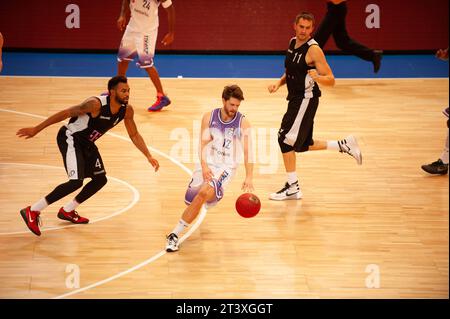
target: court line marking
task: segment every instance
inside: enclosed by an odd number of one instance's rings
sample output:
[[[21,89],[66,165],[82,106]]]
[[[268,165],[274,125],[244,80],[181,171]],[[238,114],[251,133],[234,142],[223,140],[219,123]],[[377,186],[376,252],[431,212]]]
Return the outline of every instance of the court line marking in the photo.
[[[64,294],[53,297],[52,299],[62,299],[88,290],[104,284],[126,275],[147,265],[155,261],[167,253],[164,249],[158,253],[146,260],[132,267],[117,274],[100,281],[94,283],[89,285]],[[203,205],[201,211],[197,219],[198,220],[194,223],[186,234],[180,238],[179,243],[180,245],[185,240],[190,237],[190,236],[199,226],[202,222],[206,215],[206,210]]]
[[[96,282],[84,287],[79,288],[70,292],[53,297],[52,299],[60,299],[80,293],[91,289],[112,281],[126,275],[147,265],[155,261],[166,254],[166,250],[163,250],[140,263],[117,274],[109,277],[103,280]],[[203,205],[195,223],[193,224],[185,235],[180,238],[179,242],[180,246],[184,241],[190,237],[193,232],[199,227],[206,215],[207,211],[204,205]],[[169,160],[178,166],[183,170],[190,175],[192,175],[192,171],[183,164],[174,158],[152,147],[148,146],[151,151],[158,154],[163,157]],[[0,111],[6,112],[38,118],[42,119],[46,119],[47,117],[29,113],[5,109],[0,108]],[[107,133],[107,134],[123,140],[128,142],[132,142],[129,138],[113,133]]]
[[[108,175],[108,179],[111,179],[126,186],[132,191],[133,197],[132,201],[125,207],[109,215],[105,216],[89,221],[89,224],[93,224],[97,222],[109,219],[113,217],[121,214],[126,211],[130,209],[139,201],[140,197],[139,191],[135,187],[128,183],[115,177]],[[61,166],[44,165],[38,164],[18,163],[14,163],[0,162],[0,165],[7,165],[14,166],[12,165],[24,166],[28,166],[42,168],[50,168],[62,170]],[[42,232],[47,231],[57,230],[67,228],[80,226],[75,224],[69,224],[71,225],[60,226],[56,227],[42,228]],[[5,233],[0,231],[0,235],[7,235],[28,234],[30,231],[19,231],[15,232],[10,232]]]

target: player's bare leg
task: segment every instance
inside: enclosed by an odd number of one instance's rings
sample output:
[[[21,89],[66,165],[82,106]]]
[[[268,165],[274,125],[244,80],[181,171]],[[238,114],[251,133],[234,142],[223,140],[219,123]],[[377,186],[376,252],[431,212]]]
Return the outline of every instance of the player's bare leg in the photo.
[[[213,187],[205,182],[200,189],[198,193],[194,198],[189,206],[187,206],[183,213],[182,217],[172,232],[167,236],[166,252],[172,252],[179,250],[178,241],[178,237],[181,232],[188,227],[191,222],[197,217],[203,204],[208,201],[213,200],[215,196],[215,192]]]
[[[128,70],[129,60],[123,60],[119,62],[118,63],[118,74],[116,75],[126,76],[127,68]]]
[[[158,71],[156,69],[153,65],[152,67],[145,68],[145,69],[149,76],[152,82],[156,89],[157,93],[161,93],[164,94],[163,88],[161,82]]]
[[[150,107],[149,106],[148,111],[158,111],[167,106],[171,103],[170,99],[165,95],[158,72],[154,66],[146,68],[145,69],[149,76],[152,82],[156,89],[157,93],[157,99],[155,103]]]

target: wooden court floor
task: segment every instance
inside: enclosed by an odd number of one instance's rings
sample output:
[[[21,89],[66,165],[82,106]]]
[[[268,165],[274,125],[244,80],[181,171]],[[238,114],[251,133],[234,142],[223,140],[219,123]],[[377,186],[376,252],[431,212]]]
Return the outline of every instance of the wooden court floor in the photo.
[[[353,158],[337,152],[325,151],[302,154],[297,157],[297,169],[304,198],[298,201],[272,202],[266,198],[285,183],[285,174],[275,135],[286,108],[285,87],[271,96],[266,89],[271,79],[163,79],[163,85],[174,103],[159,113],[148,113],[145,108],[154,101],[154,91],[148,79],[130,79],[132,103],[139,131],[162,166],[156,175],[140,152],[128,141],[123,123],[97,142],[109,176],[109,184],[77,210],[92,220],[91,224],[71,227],[56,218],[57,211],[71,196],[52,205],[42,212],[43,232],[40,238],[29,232],[19,215],[20,209],[35,202],[66,179],[56,141],[59,124],[48,128],[31,140],[18,139],[14,134],[19,128],[34,125],[60,109],[79,103],[85,98],[105,91],[107,78],[40,78],[0,77],[0,298],[449,298],[449,272],[449,191],[448,176],[431,176],[421,170],[420,165],[436,160],[441,154],[447,133],[446,120],[440,111],[449,104],[448,79],[404,79],[338,80],[335,88],[322,88],[323,96],[316,116],[314,134],[316,139],[338,139],[354,133],[362,149],[363,165],[358,166]],[[207,212],[206,217],[176,253],[164,253],[165,235],[171,231],[184,209],[184,191],[190,180],[189,170],[193,169],[200,120],[203,113],[220,106],[223,86],[232,83],[241,85],[245,98],[240,108],[254,128],[256,161],[254,173],[255,192],[262,201],[262,211],[253,219],[243,219],[234,211],[234,202],[239,194],[245,171],[241,167],[220,204]]]

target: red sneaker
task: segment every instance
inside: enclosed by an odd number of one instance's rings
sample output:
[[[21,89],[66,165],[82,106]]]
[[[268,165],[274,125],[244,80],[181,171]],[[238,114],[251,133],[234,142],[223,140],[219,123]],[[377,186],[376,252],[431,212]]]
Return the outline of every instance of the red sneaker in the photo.
[[[148,108],[148,111],[160,111],[162,108],[167,106],[171,104],[171,100],[166,96],[164,95],[160,96],[157,96],[157,100],[156,101],[152,106]]]
[[[87,224],[89,221],[89,219],[79,216],[77,212],[74,210],[70,212],[68,212],[64,211],[63,207],[61,207],[58,213],[57,217],[63,220],[66,220],[71,222],[75,224]]]
[[[34,233],[35,235],[40,236],[41,234],[39,227],[40,221],[40,212],[38,211],[31,211],[31,207],[29,206],[19,211],[23,219],[30,231]]]

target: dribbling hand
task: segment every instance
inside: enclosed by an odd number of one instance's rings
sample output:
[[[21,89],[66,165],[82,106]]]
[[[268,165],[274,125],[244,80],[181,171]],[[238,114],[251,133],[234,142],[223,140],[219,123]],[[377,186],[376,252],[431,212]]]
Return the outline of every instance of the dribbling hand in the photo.
[[[247,179],[247,177],[243,183],[241,188],[243,192],[253,192],[254,189],[253,184],[251,179]]]

